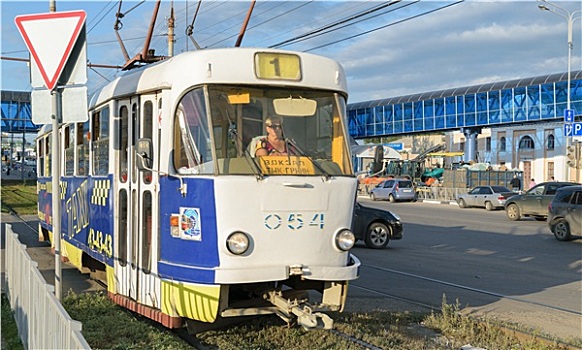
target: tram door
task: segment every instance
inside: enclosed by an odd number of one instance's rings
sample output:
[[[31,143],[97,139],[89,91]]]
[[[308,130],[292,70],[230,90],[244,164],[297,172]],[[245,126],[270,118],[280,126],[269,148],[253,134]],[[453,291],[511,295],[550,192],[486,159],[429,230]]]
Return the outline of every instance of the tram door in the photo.
[[[157,216],[158,206],[156,184],[158,180],[158,172],[146,170],[137,170],[137,154],[134,149],[133,153],[134,159],[132,166],[132,208],[133,215],[132,236],[132,265],[137,293],[137,300],[141,303],[159,308],[159,284],[155,283],[157,273],[155,266],[157,251],[153,246],[157,247]],[[134,130],[140,130],[133,135],[138,137],[132,144],[136,148],[138,138],[145,138],[152,140],[152,155],[155,162],[159,159],[158,152],[158,134],[157,130],[158,110],[161,105],[161,94],[141,95],[139,124]],[[159,169],[157,165],[152,164],[152,168]]]
[[[155,185],[158,180],[158,174],[150,171],[141,171],[137,169],[136,150],[138,138],[150,138],[154,147],[154,159],[158,145],[157,121],[158,110],[161,109],[161,101],[156,94],[152,94],[119,101],[115,128],[118,134],[116,145],[116,162],[118,169],[115,177],[117,192],[116,224],[118,257],[115,262],[117,292],[141,303],[159,307],[159,284],[155,283],[155,271],[151,271],[157,258],[152,254],[157,254],[157,241],[157,234],[154,228],[158,226],[157,219],[157,194]]]

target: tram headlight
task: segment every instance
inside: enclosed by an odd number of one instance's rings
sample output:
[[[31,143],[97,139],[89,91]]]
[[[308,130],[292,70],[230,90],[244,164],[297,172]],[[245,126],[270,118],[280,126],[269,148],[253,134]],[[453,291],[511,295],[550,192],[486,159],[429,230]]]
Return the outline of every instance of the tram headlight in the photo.
[[[355,235],[351,231],[347,229],[343,229],[336,234],[335,239],[335,243],[337,248],[342,251],[347,251],[353,247],[356,241]]]
[[[245,233],[241,232],[234,232],[228,236],[226,241],[227,245],[227,249],[233,254],[240,255],[244,253],[248,250],[249,246],[249,237]]]

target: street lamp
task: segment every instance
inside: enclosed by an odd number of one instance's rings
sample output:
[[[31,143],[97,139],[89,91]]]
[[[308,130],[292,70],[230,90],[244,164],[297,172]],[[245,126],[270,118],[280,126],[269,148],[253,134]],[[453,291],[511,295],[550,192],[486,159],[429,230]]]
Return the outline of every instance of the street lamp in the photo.
[[[568,57],[567,80],[567,109],[570,110],[571,108],[571,55],[573,48],[572,31],[573,33],[573,23],[577,20],[582,18],[582,10],[570,12],[546,0],[537,0],[542,3],[538,5],[539,9],[553,13],[567,20],[568,28]],[[568,166],[565,161],[565,180],[568,180]],[[567,148],[569,145],[569,140],[568,136],[564,136],[566,137],[565,143]],[[546,6],[549,5],[550,7]]]

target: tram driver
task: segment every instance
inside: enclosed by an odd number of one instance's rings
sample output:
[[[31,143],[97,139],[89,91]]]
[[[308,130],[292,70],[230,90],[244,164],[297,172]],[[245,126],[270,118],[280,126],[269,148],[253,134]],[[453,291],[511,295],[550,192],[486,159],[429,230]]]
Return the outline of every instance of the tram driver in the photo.
[[[266,119],[265,124],[265,128],[268,136],[263,137],[256,141],[255,154],[256,157],[265,156],[271,156],[292,155],[296,154],[294,147],[285,140],[282,127],[282,119],[277,116],[271,116]]]

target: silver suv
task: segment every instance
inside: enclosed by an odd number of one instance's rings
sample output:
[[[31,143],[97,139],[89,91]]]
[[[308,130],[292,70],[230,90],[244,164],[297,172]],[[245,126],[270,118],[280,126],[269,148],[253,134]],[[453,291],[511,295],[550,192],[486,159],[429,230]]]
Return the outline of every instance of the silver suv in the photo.
[[[556,239],[560,241],[572,240],[573,235],[582,235],[582,186],[569,186],[558,189],[548,207],[548,217],[547,221],[550,228]]]

